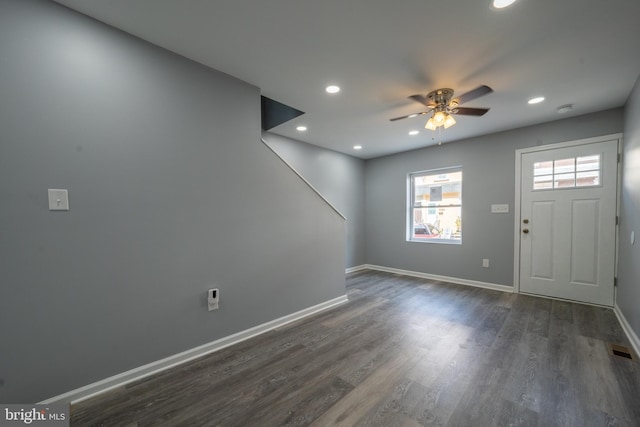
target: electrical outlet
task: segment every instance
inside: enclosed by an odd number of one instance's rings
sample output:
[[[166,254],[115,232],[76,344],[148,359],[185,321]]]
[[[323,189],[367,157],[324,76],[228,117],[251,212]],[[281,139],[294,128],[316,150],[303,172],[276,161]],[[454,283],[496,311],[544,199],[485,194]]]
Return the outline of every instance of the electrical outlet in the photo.
[[[212,311],[215,310],[219,308],[219,300],[220,294],[218,289],[209,289],[207,293],[208,311]]]
[[[482,265],[484,268],[488,268],[489,266],[489,259],[484,259],[483,258]]]

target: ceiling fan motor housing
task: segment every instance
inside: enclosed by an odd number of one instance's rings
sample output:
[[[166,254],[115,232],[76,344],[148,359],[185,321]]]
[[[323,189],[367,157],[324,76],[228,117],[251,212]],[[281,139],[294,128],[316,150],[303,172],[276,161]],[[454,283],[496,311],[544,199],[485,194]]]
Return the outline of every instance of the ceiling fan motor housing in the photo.
[[[433,104],[433,106],[448,105],[453,95],[454,91],[449,88],[441,88],[443,89],[438,89],[431,92],[427,95],[427,100],[428,98],[430,104]]]

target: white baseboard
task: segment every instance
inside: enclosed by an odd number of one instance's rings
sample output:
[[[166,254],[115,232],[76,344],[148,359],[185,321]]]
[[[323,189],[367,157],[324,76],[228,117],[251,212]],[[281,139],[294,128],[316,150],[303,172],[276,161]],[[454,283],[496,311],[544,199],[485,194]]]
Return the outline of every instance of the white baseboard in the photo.
[[[640,356],[640,339],[626,319],[624,315],[616,303],[614,307],[614,312],[616,316],[632,346],[636,354]]]
[[[194,348],[116,375],[40,402],[41,404],[74,403],[87,399],[110,390],[141,379],[190,361],[267,332],[292,322],[348,302],[347,294],[339,297],[288,315]]]
[[[375,265],[365,264],[362,269],[368,269],[414,277],[422,278],[439,281],[452,283],[476,287],[500,291],[510,293],[514,293],[514,288],[510,286],[478,281],[445,276],[436,275],[427,273],[411,271]]]
[[[345,273],[347,274],[356,272],[368,269],[369,268],[367,264],[363,264],[361,265],[352,267],[345,269]]]

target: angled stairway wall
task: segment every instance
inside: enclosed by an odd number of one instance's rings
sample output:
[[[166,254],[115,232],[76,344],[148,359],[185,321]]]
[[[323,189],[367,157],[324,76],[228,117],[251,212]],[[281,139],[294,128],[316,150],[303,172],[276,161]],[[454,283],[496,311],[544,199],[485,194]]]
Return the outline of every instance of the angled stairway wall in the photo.
[[[361,159],[298,141],[270,132],[263,132],[262,137],[265,143],[333,206],[346,217],[345,266],[348,269],[366,264],[365,225],[365,161]]]

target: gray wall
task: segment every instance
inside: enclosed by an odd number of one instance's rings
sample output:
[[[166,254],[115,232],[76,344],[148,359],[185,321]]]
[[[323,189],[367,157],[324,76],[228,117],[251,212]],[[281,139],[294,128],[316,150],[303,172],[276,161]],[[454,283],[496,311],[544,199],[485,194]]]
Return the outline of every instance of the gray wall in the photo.
[[[0,223],[0,402],[35,402],[344,295],[345,222],[260,141],[260,89],[128,36],[46,0],[0,0]],[[48,212],[47,188],[69,189],[70,212]],[[220,287],[220,310],[210,313],[206,309],[206,288]]]
[[[621,210],[618,275],[617,304],[637,336],[640,336],[640,78],[639,78],[627,102],[625,110],[623,165],[623,176],[621,190]],[[636,233],[635,244],[631,245],[630,236],[632,231]]]
[[[264,133],[263,137],[270,147],[307,180],[334,206],[347,218],[346,229],[346,253],[345,264],[346,268],[362,265],[366,262],[364,226],[365,221],[364,208],[364,190],[365,186],[364,177],[365,161],[354,157],[270,133]]]
[[[543,124],[375,159],[367,161],[365,170],[366,192],[366,227],[367,262],[371,264],[463,279],[513,286],[513,269],[515,173],[515,149],[623,132],[623,112],[621,108],[597,113]],[[406,242],[407,173],[444,167],[463,166],[463,182],[462,245],[452,245]],[[490,214],[490,204],[509,204],[510,214]],[[490,259],[490,268],[482,268],[482,258]]]

